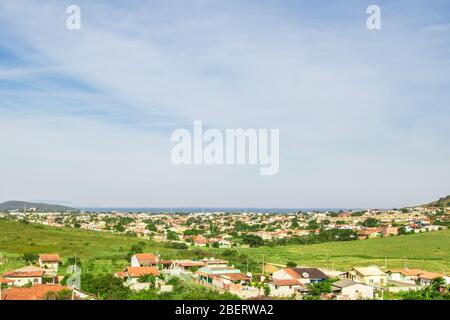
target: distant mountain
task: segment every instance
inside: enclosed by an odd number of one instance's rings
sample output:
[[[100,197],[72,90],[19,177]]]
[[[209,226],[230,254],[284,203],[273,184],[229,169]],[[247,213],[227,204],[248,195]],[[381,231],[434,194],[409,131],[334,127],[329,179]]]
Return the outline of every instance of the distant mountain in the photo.
[[[431,202],[427,204],[422,205],[422,207],[450,207],[450,195],[445,196],[447,197],[443,197],[436,201],[432,202]]]
[[[77,211],[77,209],[71,207],[53,204],[41,203],[28,202],[22,201],[6,201],[8,202],[0,203],[0,210],[22,210],[25,208],[27,211],[31,208],[35,208],[39,211]]]

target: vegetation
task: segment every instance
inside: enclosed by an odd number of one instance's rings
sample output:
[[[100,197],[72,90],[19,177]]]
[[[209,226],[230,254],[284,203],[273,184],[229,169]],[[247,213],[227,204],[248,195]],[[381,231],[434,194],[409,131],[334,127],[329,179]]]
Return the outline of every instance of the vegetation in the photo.
[[[423,205],[423,207],[450,207],[450,195],[445,196],[447,197],[443,197],[439,199],[436,201]]]
[[[78,261],[83,261],[83,273],[99,274],[104,273],[113,273],[123,269],[129,264],[127,254],[136,244],[145,252],[158,252],[165,258],[178,259],[197,259],[205,257],[217,256],[228,260],[243,271],[256,272],[261,269],[262,262],[285,265],[288,260],[301,265],[345,270],[357,265],[374,265],[384,266],[387,257],[388,268],[403,268],[405,261],[410,268],[420,268],[425,270],[439,272],[450,269],[450,230],[400,236],[354,241],[342,241],[309,245],[287,244],[281,249],[277,247],[262,246],[249,248],[231,249],[208,248],[200,249],[193,247],[179,249],[167,244],[109,233],[79,229],[51,227],[31,224],[24,225],[14,221],[0,219],[0,250],[7,262],[0,265],[0,273],[24,266],[23,254],[32,254],[58,252],[64,260],[76,256]]]
[[[430,285],[420,290],[416,291],[401,292],[397,294],[397,298],[405,300],[450,300],[450,292],[449,294],[450,287],[446,285],[446,284],[443,278],[437,278],[433,279]]]

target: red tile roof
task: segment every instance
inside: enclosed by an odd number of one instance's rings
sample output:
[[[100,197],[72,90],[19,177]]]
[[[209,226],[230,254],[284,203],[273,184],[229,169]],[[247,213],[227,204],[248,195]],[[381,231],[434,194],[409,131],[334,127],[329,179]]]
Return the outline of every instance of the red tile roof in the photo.
[[[175,263],[183,267],[194,267],[198,266],[199,267],[207,265],[203,262],[199,261],[179,261]]]
[[[160,274],[159,270],[155,267],[128,267],[126,270],[127,273],[129,277],[139,277],[147,275],[150,275],[159,276]]]
[[[31,277],[41,277],[44,275],[45,271],[27,271],[23,272],[11,271],[12,272],[7,272],[2,275],[6,278],[12,278]]]
[[[300,283],[295,279],[275,279],[272,281],[275,285],[280,286],[287,286],[300,285]]]
[[[151,253],[142,253],[140,254],[135,254],[136,257],[139,263],[144,264],[154,264],[158,258],[157,256]]]
[[[4,290],[2,297],[3,300],[44,300],[49,292],[59,292],[63,290],[68,290],[68,288],[64,286],[59,285],[41,284],[36,284],[31,287],[27,288],[21,287],[16,287]]]
[[[15,282],[13,280],[0,278],[0,284],[7,284]]]
[[[444,275],[441,273],[428,272],[424,272],[419,275],[419,278],[431,280],[437,278],[444,278]]]
[[[40,253],[39,258],[42,262],[59,262],[60,260],[60,258],[58,254],[41,254]]]

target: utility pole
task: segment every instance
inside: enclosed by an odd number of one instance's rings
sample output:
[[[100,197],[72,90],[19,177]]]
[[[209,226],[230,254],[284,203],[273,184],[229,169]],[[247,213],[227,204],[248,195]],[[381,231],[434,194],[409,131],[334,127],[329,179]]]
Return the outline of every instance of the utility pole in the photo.
[[[262,274],[264,277],[265,269],[265,263],[264,258],[265,258],[263,254],[263,261],[262,270]]]

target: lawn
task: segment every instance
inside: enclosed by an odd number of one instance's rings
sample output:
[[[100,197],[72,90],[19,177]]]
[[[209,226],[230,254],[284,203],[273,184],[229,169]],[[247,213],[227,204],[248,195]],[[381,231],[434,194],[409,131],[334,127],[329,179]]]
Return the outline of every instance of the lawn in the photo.
[[[450,230],[412,235],[355,241],[327,243],[312,245],[296,245],[273,247],[245,248],[239,250],[255,260],[285,265],[287,261],[294,261],[300,265],[339,269],[344,270],[356,265],[363,266],[374,264],[384,266],[386,261],[389,268],[402,268],[405,261],[409,268],[419,268],[439,272],[450,270]],[[39,225],[25,225],[14,221],[0,220],[0,253],[7,258],[7,262],[0,265],[0,273],[23,266],[25,262],[21,259],[22,253],[59,253],[63,260],[76,255],[82,261],[84,271],[101,272],[115,272],[124,268],[129,263],[125,258],[131,246],[142,240],[145,244],[145,251],[159,253],[165,258],[194,258],[193,248],[186,250],[178,250],[166,248],[160,243],[136,238],[109,233],[69,228],[58,228]],[[210,254],[220,252],[224,249],[203,249]]]

